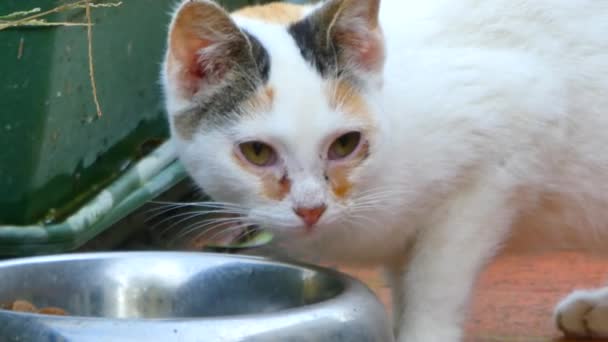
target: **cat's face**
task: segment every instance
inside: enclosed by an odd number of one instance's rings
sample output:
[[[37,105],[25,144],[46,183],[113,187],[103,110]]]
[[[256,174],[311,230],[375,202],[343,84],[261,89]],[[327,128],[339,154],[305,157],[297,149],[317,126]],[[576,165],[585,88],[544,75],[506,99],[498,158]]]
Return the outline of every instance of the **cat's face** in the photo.
[[[196,182],[215,200],[226,203],[225,209],[245,216],[244,221],[280,231],[309,235],[334,230],[351,224],[358,205],[356,200],[376,185],[374,162],[374,152],[380,131],[368,99],[370,94],[379,89],[381,69],[384,60],[381,34],[377,23],[378,1],[333,0],[313,10],[283,5],[238,13],[232,17],[211,1],[186,1],[177,11],[171,27],[163,77],[173,136],[181,159]],[[266,16],[266,23],[246,16]]]

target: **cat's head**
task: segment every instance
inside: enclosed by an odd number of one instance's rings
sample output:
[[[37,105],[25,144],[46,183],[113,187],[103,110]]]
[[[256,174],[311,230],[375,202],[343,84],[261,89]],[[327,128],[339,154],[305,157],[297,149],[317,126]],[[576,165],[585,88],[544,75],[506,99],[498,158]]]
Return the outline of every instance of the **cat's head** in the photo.
[[[378,182],[374,161],[379,129],[370,101],[371,94],[379,90],[384,59],[383,38],[378,22],[379,0],[330,0],[314,7],[297,7],[285,5],[247,10],[230,16],[225,10],[211,1],[194,0],[184,2],[177,10],[171,25],[163,76],[164,88],[173,136],[180,156],[194,180],[215,200],[232,204],[225,207],[246,214],[246,220],[279,231],[313,235],[343,229],[355,220],[353,213],[364,207],[363,198]]]

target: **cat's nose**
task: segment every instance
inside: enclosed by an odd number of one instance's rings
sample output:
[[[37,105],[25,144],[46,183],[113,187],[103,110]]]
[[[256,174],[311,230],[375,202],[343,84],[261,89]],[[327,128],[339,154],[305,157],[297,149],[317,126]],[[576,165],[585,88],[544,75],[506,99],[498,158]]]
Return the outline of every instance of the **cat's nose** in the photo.
[[[317,223],[322,215],[326,209],[326,205],[323,205],[312,208],[294,208],[294,212],[301,218],[308,227],[310,227]]]

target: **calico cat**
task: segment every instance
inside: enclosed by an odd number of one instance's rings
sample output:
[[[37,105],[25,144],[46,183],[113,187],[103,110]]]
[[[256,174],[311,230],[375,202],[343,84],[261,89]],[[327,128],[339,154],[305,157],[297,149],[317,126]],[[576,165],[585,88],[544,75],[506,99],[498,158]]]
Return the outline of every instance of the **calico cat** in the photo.
[[[490,259],[507,244],[513,250],[583,246],[596,252],[608,251],[608,67],[608,0],[329,0],[305,7],[280,3],[248,8],[230,14],[210,0],[183,1],[172,18],[162,78],[173,139],[180,158],[193,178],[217,202],[216,209],[238,215],[238,223],[265,226],[290,244],[332,261],[384,266],[393,291],[395,332],[399,342],[448,342],[462,339],[462,322],[476,277]],[[557,307],[555,319],[565,334],[584,337],[608,335],[608,289],[576,292]]]

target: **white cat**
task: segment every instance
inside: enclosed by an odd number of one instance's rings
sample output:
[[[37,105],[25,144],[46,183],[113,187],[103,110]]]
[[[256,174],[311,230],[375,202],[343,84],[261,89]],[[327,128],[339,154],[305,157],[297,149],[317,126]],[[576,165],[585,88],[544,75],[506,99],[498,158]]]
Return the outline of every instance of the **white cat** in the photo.
[[[385,266],[393,289],[396,333],[400,342],[459,342],[471,289],[482,267],[508,242],[514,249],[581,247],[600,252],[608,250],[608,15],[608,0],[587,0],[329,0],[314,6],[275,4],[245,9],[230,15],[212,1],[194,0],[181,3],[171,23],[163,80],[173,137],[183,163],[197,183],[220,204],[222,211],[238,214],[238,223],[265,226],[296,247],[335,261]],[[558,306],[556,318],[564,333],[579,336],[608,336],[608,290],[575,293]]]

